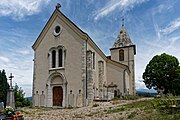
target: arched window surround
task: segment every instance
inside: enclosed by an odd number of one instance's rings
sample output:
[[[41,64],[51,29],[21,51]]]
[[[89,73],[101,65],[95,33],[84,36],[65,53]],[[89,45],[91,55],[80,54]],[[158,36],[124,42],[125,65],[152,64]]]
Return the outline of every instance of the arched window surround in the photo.
[[[65,55],[66,51],[65,47],[60,45],[61,46],[56,47],[52,47],[49,51],[48,55],[49,61],[49,68],[52,69],[60,68],[64,68],[65,62]],[[55,50],[55,54],[54,56],[54,52]]]

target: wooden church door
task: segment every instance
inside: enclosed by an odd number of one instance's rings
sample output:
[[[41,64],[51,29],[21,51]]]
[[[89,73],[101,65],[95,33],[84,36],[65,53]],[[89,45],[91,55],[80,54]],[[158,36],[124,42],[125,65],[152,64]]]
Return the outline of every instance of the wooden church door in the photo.
[[[62,106],[63,96],[63,90],[61,86],[56,86],[58,87],[53,87],[53,106]]]

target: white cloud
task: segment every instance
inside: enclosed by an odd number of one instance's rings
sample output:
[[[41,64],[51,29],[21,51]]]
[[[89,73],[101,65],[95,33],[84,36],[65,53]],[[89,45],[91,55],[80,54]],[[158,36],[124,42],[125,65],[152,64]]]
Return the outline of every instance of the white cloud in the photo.
[[[165,34],[167,34],[171,33],[176,30],[180,28],[180,18],[177,18],[177,19],[173,21],[163,29],[162,29],[159,31]]]
[[[12,58],[11,62],[10,60],[5,57],[0,57],[0,70],[4,69],[6,72],[6,76],[9,77],[10,73],[12,73],[14,77],[13,80],[13,86],[14,86],[16,82],[20,88],[21,87],[22,87],[26,94],[26,96],[31,96],[31,91],[29,87],[27,88],[28,87],[23,85],[25,84],[29,84],[27,85],[32,86],[32,75],[33,75],[32,71],[33,67],[32,56],[31,54],[30,57],[24,58],[25,59],[20,58],[17,60],[14,59],[16,58]],[[1,59],[7,62],[9,63],[5,63],[1,62]]]
[[[2,56],[0,56],[0,62],[5,63],[9,63],[10,61],[10,59],[6,57]]]
[[[10,35],[8,30],[2,30],[0,31],[1,33],[0,43],[2,47],[0,47],[0,70],[4,69],[6,71],[6,75],[7,77],[12,73],[14,77],[13,80],[13,86],[14,86],[16,82],[20,88],[21,86],[24,92],[25,90],[26,95],[24,96],[31,96],[32,91],[31,88],[32,84],[33,66],[33,52],[31,48],[32,43],[33,42],[29,41],[34,39],[34,33],[32,32],[30,32],[24,29],[18,28],[10,30],[13,31]],[[23,85],[28,83],[29,87]]]
[[[154,15],[157,14],[165,13],[171,10],[172,10],[173,6],[174,3],[170,2],[172,3],[166,2],[164,3],[162,5],[162,3],[158,6],[154,8],[152,12]]]
[[[147,1],[149,0],[112,0],[110,1],[102,8],[95,13],[95,18],[93,19],[97,20],[105,16],[106,16],[112,12],[116,9],[118,8],[122,11],[125,12],[134,8],[134,6],[142,3]]]
[[[136,89],[147,89],[147,86],[146,88],[145,83],[141,80],[136,80]]]
[[[38,13],[43,5],[47,5],[50,1],[51,0],[1,0],[0,3],[0,16],[10,16],[14,18],[15,19],[19,19],[17,20],[24,18],[26,16],[32,15]]]
[[[28,49],[24,49],[17,51],[17,52],[23,55],[29,55],[30,54],[30,50]]]

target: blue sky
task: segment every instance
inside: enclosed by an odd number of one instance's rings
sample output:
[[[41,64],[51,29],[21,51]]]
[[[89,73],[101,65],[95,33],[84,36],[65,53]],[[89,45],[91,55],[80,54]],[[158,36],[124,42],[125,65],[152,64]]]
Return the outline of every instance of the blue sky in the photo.
[[[13,83],[17,83],[26,92],[26,96],[31,96],[33,67],[33,51],[31,47],[53,12],[58,1],[62,6],[60,10],[80,28],[90,36],[106,55],[110,55],[109,47],[111,48],[120,30],[122,24],[121,20],[123,15],[125,19],[125,26],[132,41],[137,46],[137,53],[135,58],[136,62],[135,66],[136,68],[136,88],[146,88],[142,81],[142,74],[149,60],[155,55],[165,53],[175,56],[180,60],[180,11],[180,0],[25,0],[1,0],[0,3],[0,70],[5,69],[8,77],[10,73],[13,73],[15,77]]]

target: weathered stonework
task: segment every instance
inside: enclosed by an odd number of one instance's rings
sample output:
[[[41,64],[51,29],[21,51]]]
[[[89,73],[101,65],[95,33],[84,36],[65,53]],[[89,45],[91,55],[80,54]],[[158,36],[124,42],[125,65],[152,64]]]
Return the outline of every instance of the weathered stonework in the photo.
[[[104,69],[104,65],[103,61],[98,61],[99,75],[99,98],[102,99],[103,99],[103,81]]]
[[[45,107],[45,96],[43,92],[40,96],[40,105],[41,107]]]
[[[34,96],[34,105],[35,107],[39,107],[39,95],[37,91],[36,94]]]
[[[93,81],[92,74],[93,76],[92,71],[92,51],[88,50],[90,51],[87,51],[87,93],[88,105],[92,105],[93,99],[94,98],[93,93]]]
[[[70,93],[69,95],[68,93],[68,107],[74,107],[74,98],[75,100],[74,94]]]
[[[83,95],[84,94],[80,93],[78,94],[77,94],[76,107],[82,107],[83,105]]]
[[[83,89],[83,106],[86,106],[86,85],[87,87],[86,82],[86,50],[87,44],[86,46],[87,42],[86,44],[87,41],[84,40],[83,42],[82,51],[82,75]]]

